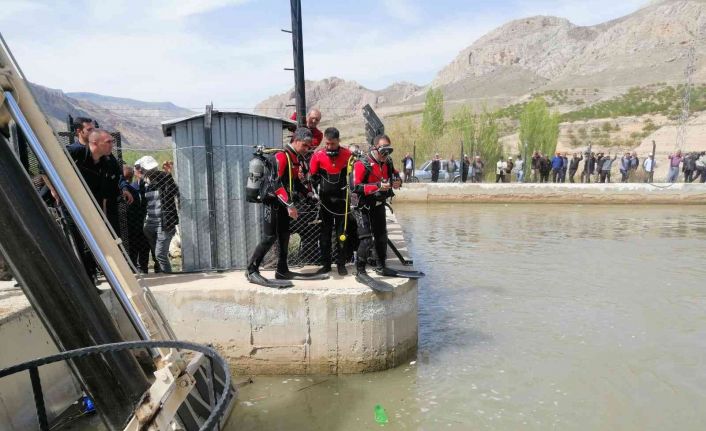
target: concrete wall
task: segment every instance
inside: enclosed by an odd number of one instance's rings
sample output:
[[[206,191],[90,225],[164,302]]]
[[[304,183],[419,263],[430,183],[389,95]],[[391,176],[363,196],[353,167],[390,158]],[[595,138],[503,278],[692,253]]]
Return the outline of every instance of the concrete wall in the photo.
[[[476,184],[470,183],[461,184],[455,183],[421,183],[417,184],[406,184],[396,193],[395,202],[464,202],[487,203],[512,203],[516,202],[539,203],[593,204],[706,204],[706,184],[687,184],[683,183],[667,184],[620,183],[598,184],[509,183],[505,184],[487,183]]]
[[[367,372],[391,368],[416,355],[417,339],[417,282],[395,279],[395,289],[393,293],[377,294],[356,282],[352,276],[316,282],[296,282],[296,287],[285,290],[276,290],[249,284],[241,271],[219,274],[176,275],[169,283],[164,277],[147,281],[179,339],[214,344],[227,359],[236,374],[330,374]],[[265,277],[273,276],[264,272]]]

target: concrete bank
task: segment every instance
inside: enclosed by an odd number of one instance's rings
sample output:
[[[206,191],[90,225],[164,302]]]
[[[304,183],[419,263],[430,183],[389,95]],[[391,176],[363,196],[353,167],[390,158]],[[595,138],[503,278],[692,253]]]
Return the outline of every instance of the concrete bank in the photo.
[[[179,339],[212,344],[226,357],[235,373],[240,375],[285,374],[333,374],[356,373],[383,370],[397,366],[415,355],[417,346],[417,282],[412,280],[386,278],[395,288],[392,293],[378,294],[356,282],[352,275],[341,277],[336,274],[326,281],[308,282],[297,281],[294,288],[276,290],[249,284],[241,270],[223,273],[191,274],[152,277],[145,279]],[[400,227],[392,224],[390,231],[391,238],[405,251]],[[399,262],[390,259],[389,265],[399,267]],[[263,271],[265,277],[274,277],[273,272]]]
[[[405,184],[403,188],[396,192],[395,202],[463,202],[486,203],[522,203],[611,204],[706,204],[706,184],[693,184],[677,183],[673,184],[613,183],[608,184],[500,183],[463,184],[447,183],[420,183],[418,184]]]

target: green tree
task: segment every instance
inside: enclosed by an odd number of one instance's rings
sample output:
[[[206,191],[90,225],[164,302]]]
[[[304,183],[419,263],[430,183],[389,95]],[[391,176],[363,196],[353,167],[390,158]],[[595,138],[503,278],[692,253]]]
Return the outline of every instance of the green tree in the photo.
[[[539,151],[545,154],[553,154],[556,150],[557,143],[559,135],[559,123],[560,119],[558,113],[551,113],[548,108],[545,100],[541,98],[537,98],[527,104],[520,117],[520,142],[527,144],[530,151]]]
[[[432,89],[428,90],[425,100],[425,105],[422,116],[421,130],[423,137],[423,146],[427,150],[435,151],[436,147],[436,141],[443,135],[444,129],[444,97],[441,89]]]

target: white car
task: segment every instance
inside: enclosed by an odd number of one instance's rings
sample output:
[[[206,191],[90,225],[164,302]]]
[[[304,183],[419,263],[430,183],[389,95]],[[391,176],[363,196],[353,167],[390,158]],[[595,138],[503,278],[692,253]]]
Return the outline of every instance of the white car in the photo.
[[[431,182],[431,165],[432,161],[428,160],[422,165],[420,169],[415,170],[415,176],[418,181],[423,182]],[[447,170],[447,166],[449,161],[445,160],[441,160],[441,165],[438,182],[450,182],[448,178],[449,174]],[[456,168],[453,174],[454,178],[460,175],[460,165],[459,161],[454,161]]]

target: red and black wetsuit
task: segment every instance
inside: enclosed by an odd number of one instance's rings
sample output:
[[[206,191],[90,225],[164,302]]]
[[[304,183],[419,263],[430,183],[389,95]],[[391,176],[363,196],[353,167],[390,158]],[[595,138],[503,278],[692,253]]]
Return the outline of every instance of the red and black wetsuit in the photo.
[[[353,190],[358,196],[358,204],[353,213],[357,225],[359,244],[357,254],[356,265],[358,272],[364,272],[374,237],[374,243],[377,256],[378,267],[384,266],[387,254],[387,233],[384,201],[391,196],[391,191],[381,191],[381,182],[391,182],[392,177],[395,172],[391,161],[379,162],[371,155],[367,155],[365,159],[356,161],[354,167]]]
[[[290,230],[290,219],[287,208],[294,205],[294,198],[297,193],[306,194],[307,190],[299,179],[300,157],[291,146],[287,145],[284,150],[275,154],[277,174],[274,187],[277,199],[273,202],[264,205],[264,215],[263,238],[256,248],[248,264],[248,272],[258,271],[265,256],[276,240],[279,246],[278,255],[277,272],[285,274],[289,271],[287,264],[287,258]],[[290,170],[291,172],[291,190],[290,187]]]
[[[330,267],[332,259],[332,249],[331,242],[332,232],[335,224],[336,239],[337,265],[344,265],[346,260],[342,245],[339,238],[344,232],[344,215],[346,211],[347,166],[352,153],[347,149],[340,146],[337,156],[328,156],[326,147],[315,152],[310,161],[310,174],[314,182],[319,185],[319,195],[321,203],[319,213],[321,224],[320,238],[321,262],[324,267]]]

